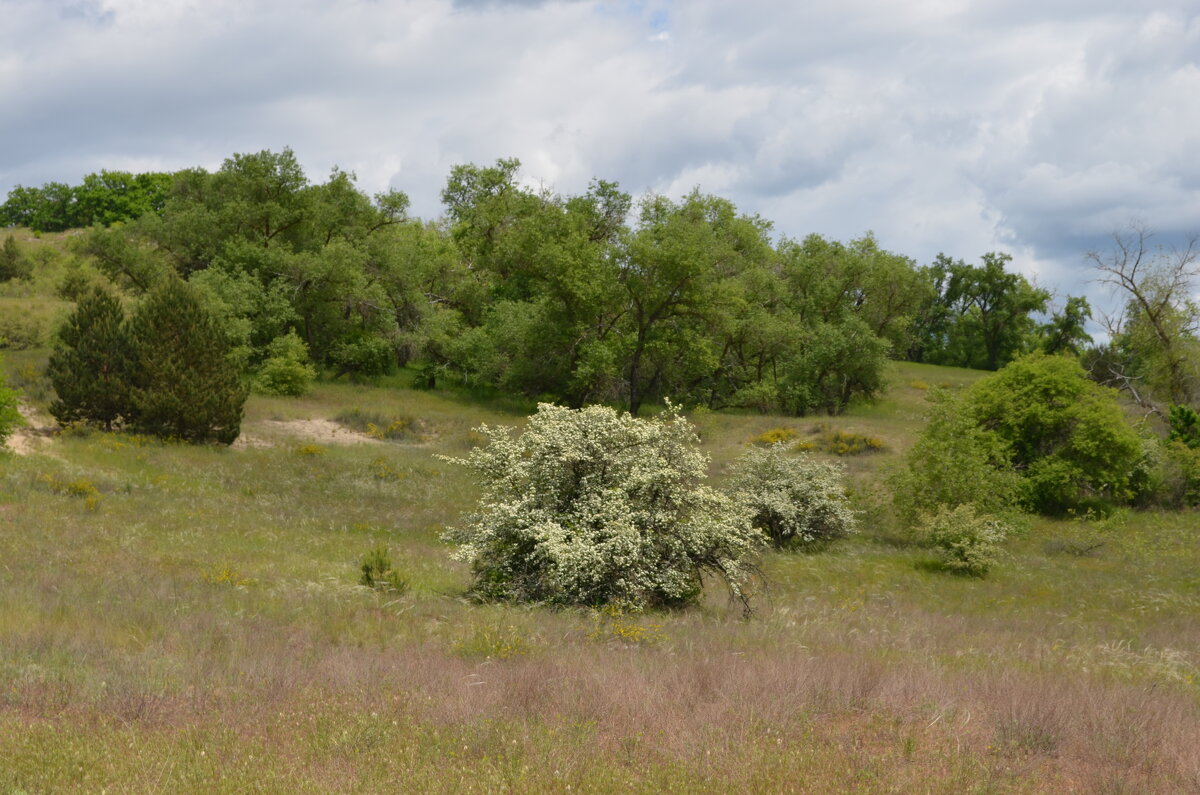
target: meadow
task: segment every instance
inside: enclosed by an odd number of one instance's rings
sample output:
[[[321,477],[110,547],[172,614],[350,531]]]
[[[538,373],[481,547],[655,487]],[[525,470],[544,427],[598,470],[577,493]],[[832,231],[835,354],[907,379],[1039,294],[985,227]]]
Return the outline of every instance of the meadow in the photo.
[[[716,480],[753,438],[780,433],[846,465],[863,528],[854,538],[816,553],[765,552],[751,619],[714,584],[700,608],[641,614],[473,603],[466,566],[451,561],[439,533],[472,507],[476,485],[437,453],[462,454],[479,441],[478,423],[520,424],[529,409],[452,392],[404,389],[404,377],[373,385],[323,382],[306,398],[250,398],[241,440],[233,448],[185,446],[118,434],[25,430],[22,455],[0,455],[0,791],[450,792],[539,791],[1184,792],[1200,789],[1200,553],[1193,514],[1120,512],[1104,519],[1031,520],[986,580],[940,572],[928,552],[906,542],[889,511],[882,476],[918,433],[929,386],[963,387],[982,373],[897,363],[884,400],[834,419],[701,412],[694,416]],[[48,391],[36,376],[46,350],[10,351],[4,366],[44,422]],[[360,562],[383,545],[410,586],[397,595],[359,585]],[[860,455],[836,455],[838,431],[877,440]],[[405,429],[390,439],[364,425],[370,419]]]

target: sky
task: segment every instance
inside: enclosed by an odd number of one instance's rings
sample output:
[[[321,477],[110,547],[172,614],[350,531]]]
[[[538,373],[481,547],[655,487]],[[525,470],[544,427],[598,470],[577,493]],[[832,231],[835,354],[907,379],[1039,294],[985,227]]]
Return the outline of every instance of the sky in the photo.
[[[334,165],[353,172],[368,193],[394,187],[410,195],[414,214],[431,219],[441,214],[440,193],[452,165],[518,157],[525,182],[568,194],[585,190],[592,177],[616,181],[635,196],[653,192],[677,198],[695,188],[731,199],[741,211],[772,220],[776,235],[853,239],[871,230],[883,247],[927,264],[939,252],[976,262],[985,251],[1007,251],[1016,268],[1059,295],[1082,294],[1106,303],[1082,254],[1106,248],[1111,232],[1142,222],[1163,246],[1178,246],[1200,228],[1200,5],[1196,0],[845,0],[841,2],[502,0],[0,0],[0,195],[20,183],[71,182],[100,169],[144,171],[200,166],[215,170],[232,153],[292,148],[313,181],[323,181]]]

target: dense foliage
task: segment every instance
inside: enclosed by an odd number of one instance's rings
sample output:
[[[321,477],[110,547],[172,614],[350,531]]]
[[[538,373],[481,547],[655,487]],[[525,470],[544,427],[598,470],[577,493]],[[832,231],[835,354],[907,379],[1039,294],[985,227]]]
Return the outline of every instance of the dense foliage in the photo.
[[[80,185],[73,186],[53,181],[37,188],[18,185],[10,191],[5,202],[0,205],[0,226],[22,226],[41,232],[57,231],[134,220],[148,213],[161,212],[172,181],[172,175],[164,173],[146,173],[136,174],[120,171],[103,171],[85,176]]]
[[[1088,502],[1123,503],[1133,497],[1133,478],[1142,454],[1141,440],[1126,420],[1113,390],[1094,384],[1075,359],[1034,353],[1015,361],[996,374],[976,384],[967,395],[966,410],[977,426],[994,435],[1006,448],[1008,461],[1022,475],[1024,503],[1038,511],[1052,513],[1085,506]]]
[[[986,511],[994,512],[1007,510],[1016,502],[1020,483],[1008,457],[1008,450],[995,434],[981,427],[966,409],[963,400],[943,390],[934,390],[930,395],[931,407],[925,428],[905,457],[903,464],[892,473],[890,479],[898,513],[910,525],[945,508],[971,503]]]
[[[817,461],[802,453],[789,453],[783,444],[778,443],[763,447],[752,447],[735,462],[731,478],[731,493],[752,515],[752,523],[778,548],[827,543],[844,537],[855,530],[856,518],[850,506],[843,479],[843,468],[835,464]]]
[[[892,476],[899,512],[910,521],[940,508],[972,503],[986,511],[996,511],[1016,502],[1036,511],[1053,514],[1086,507],[1126,503],[1134,497],[1144,465],[1143,442],[1126,420],[1114,391],[1092,382],[1075,358],[1034,353],[1018,359],[972,387],[959,400],[937,394],[928,426],[906,457],[906,466]]]
[[[1034,287],[1022,275],[1005,271],[1005,265],[1012,259],[1008,255],[989,253],[983,256],[981,265],[975,266],[941,255],[922,272],[932,289],[916,317],[909,358],[914,361],[979,369],[996,370],[1020,354],[1036,347],[1038,327],[1032,315],[1045,311],[1050,296],[1048,292]],[[1077,332],[1064,322],[1042,330],[1056,348],[1074,344]],[[1071,320],[1085,307],[1077,302],[1069,303]]]
[[[482,598],[598,606],[613,605],[630,609],[685,605],[699,598],[705,576],[716,576],[727,584],[733,595],[747,602],[745,557],[762,543],[742,505],[705,485],[707,457],[700,452],[694,429],[673,407],[656,419],[639,419],[598,405],[576,410],[542,403],[519,436],[507,428],[482,426],[487,443],[463,459],[447,459],[469,467],[482,481],[483,493],[476,511],[446,537],[459,546],[454,557],[472,564],[475,592]]]
[[[677,200],[653,195],[636,200],[613,183],[597,179],[580,195],[527,188],[516,160],[454,167],[443,190],[444,219],[430,224],[407,217],[408,197],[395,190],[369,197],[357,188],[354,175],[335,168],[324,182],[311,182],[290,150],[233,155],[214,172],[190,168],[170,175],[101,172],[74,188],[54,184],[11,192],[0,222],[46,230],[91,225],[74,246],[76,253],[127,294],[144,295],[169,276],[182,278],[197,289],[208,311],[217,318],[243,372],[265,391],[304,389],[306,364],[273,355],[273,341],[298,336],[312,365],[334,376],[372,376],[414,363],[424,384],[455,383],[576,406],[597,402],[624,406],[634,413],[667,397],[686,405],[804,414],[839,413],[880,393],[889,356],[994,369],[1028,349],[1070,350],[1079,345],[1087,305],[1074,298],[1046,324],[1034,320],[1047,306],[1046,294],[1006,268],[1007,256],[987,253],[980,267],[942,257],[927,268],[881,248],[871,234],[845,243],[814,236],[773,240],[770,221],[740,212],[730,201],[695,191]],[[63,294],[75,298],[90,289],[82,270],[63,282]]]

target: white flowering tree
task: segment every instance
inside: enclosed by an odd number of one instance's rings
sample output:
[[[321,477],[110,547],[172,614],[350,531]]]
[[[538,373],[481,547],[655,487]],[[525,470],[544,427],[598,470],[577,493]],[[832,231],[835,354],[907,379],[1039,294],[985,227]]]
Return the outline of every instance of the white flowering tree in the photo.
[[[798,545],[830,542],[853,532],[856,526],[855,514],[850,507],[843,480],[843,469],[839,465],[817,461],[804,454],[789,454],[781,443],[766,447],[755,447],[743,454],[732,467],[731,490],[750,515],[754,525],[768,536],[774,546],[781,548]]]
[[[633,610],[684,605],[698,598],[705,576],[719,577],[748,610],[746,557],[764,541],[739,503],[705,485],[707,456],[701,453],[693,426],[672,407],[656,419],[638,419],[599,405],[574,410],[543,403],[519,436],[509,428],[484,426],[479,429],[489,440],[464,458],[445,459],[471,468],[482,480],[484,491],[477,510],[445,537],[459,546],[453,556],[471,563],[475,576],[474,591],[484,598],[580,605],[614,605]]]

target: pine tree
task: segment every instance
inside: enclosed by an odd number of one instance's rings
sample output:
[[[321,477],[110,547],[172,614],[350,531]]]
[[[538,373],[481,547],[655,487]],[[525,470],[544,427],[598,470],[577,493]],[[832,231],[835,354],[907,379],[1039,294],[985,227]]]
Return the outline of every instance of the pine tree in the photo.
[[[179,279],[168,279],[148,295],[129,322],[129,338],[133,353],[132,400],[135,415],[133,426],[143,432],[190,442],[215,441],[230,445],[237,437],[248,391],[229,357],[229,345],[219,323],[204,307],[194,289]]]
[[[62,424],[79,421],[101,424],[109,431],[123,418],[128,421],[131,415],[129,381],[131,373],[131,353],[124,326],[124,313],[119,300],[99,287],[79,300],[75,311],[67,320],[59,333],[58,345],[50,357],[47,373],[58,396],[50,407],[51,414]]]

